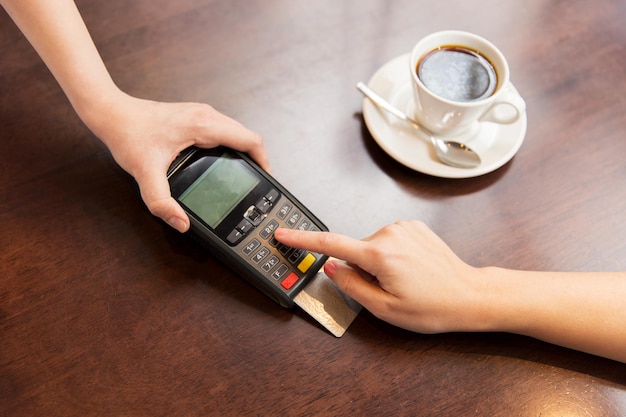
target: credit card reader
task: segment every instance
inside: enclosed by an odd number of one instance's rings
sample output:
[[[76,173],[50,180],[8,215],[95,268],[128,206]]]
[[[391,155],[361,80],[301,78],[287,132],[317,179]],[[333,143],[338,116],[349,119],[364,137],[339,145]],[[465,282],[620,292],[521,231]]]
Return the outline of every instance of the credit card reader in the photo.
[[[274,231],[279,227],[313,231],[327,231],[327,227],[286,189],[245,154],[226,148],[203,149],[192,147],[183,152],[171,166],[168,175],[172,196],[179,202],[190,218],[192,232],[196,238],[235,271],[282,306],[289,308],[293,307],[295,297],[318,272],[328,258],[324,255],[289,247],[279,243],[274,237]]]

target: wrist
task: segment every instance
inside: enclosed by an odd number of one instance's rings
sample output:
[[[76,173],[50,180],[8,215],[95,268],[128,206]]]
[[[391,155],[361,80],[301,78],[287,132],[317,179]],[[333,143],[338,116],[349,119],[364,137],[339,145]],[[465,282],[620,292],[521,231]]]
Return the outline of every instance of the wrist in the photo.
[[[535,336],[544,323],[548,320],[551,302],[549,295],[550,279],[538,273],[520,271],[496,267],[486,267],[481,269],[484,283],[482,300],[483,310],[482,324],[485,331],[506,332],[531,336]]]
[[[107,140],[110,139],[106,133],[110,124],[116,123],[117,115],[123,106],[123,102],[129,97],[112,83],[110,86],[96,88],[90,91],[86,94],[80,93],[72,96],[68,96],[73,107],[76,112],[85,125],[101,140],[108,146]]]
[[[509,275],[509,270],[497,267],[483,267],[474,269],[474,278],[473,282],[474,296],[473,302],[474,308],[471,317],[471,326],[470,331],[499,332],[508,332],[519,326],[520,313],[515,306],[515,293],[516,289],[511,286],[516,282]]]

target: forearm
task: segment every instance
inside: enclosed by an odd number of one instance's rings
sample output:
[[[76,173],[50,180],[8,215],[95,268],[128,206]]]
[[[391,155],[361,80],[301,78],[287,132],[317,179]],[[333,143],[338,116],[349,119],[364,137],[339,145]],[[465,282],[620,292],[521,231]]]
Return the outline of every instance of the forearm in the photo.
[[[489,296],[483,304],[486,319],[490,324],[490,330],[511,332],[525,335],[566,347],[626,362],[626,280],[626,273],[571,273],[549,272],[525,272],[494,268],[486,268],[482,271],[490,285]]]
[[[165,103],[133,97],[120,90],[113,82],[93,42],[76,6],[72,0],[0,0],[0,2],[42,58],[64,91],[75,110],[92,132],[104,142],[119,165],[135,178],[140,188],[142,197],[151,212],[182,232],[190,228],[187,215],[171,195],[166,173],[169,166],[179,152],[192,145],[203,147],[227,146],[250,154],[264,169],[269,169],[268,159],[261,136],[222,114],[207,104],[195,103]]]
[[[92,107],[105,105],[121,93],[114,84],[93,42],[74,2],[70,0],[0,0],[0,2],[38,53],[60,85],[74,108],[83,120],[90,118],[90,113],[97,111]]]

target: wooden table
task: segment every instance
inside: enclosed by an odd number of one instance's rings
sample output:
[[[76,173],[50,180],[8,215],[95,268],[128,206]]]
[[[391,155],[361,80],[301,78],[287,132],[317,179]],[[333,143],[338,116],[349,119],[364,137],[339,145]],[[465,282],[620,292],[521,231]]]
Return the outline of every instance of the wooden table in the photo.
[[[322,1],[78,0],[78,4],[113,78],[128,93],[161,101],[205,101],[264,135],[275,175],[335,231],[361,238],[398,219],[422,218],[468,263],[526,269],[604,271],[626,269],[626,10],[622,0],[437,1]],[[510,334],[462,334],[422,335],[401,331],[363,311],[341,339],[336,339],[300,311],[285,311],[224,267],[220,262],[150,215],[142,204],[134,180],[115,164],[107,150],[80,122],[53,78],[5,13],[0,13],[0,225],[0,416],[266,416],[354,415],[359,416],[626,416],[626,365]],[[362,97],[353,86],[359,80],[367,81],[382,64],[409,51],[418,38],[440,29],[467,29],[495,42],[509,59],[512,81],[526,101],[528,122],[524,143],[513,160],[495,172],[472,179],[450,180],[424,175],[402,166],[380,149],[363,122]]]

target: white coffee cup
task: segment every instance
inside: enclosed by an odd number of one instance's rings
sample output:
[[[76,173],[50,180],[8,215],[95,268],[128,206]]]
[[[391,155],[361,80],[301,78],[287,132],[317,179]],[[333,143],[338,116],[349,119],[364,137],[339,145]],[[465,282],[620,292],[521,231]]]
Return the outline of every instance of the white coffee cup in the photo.
[[[492,122],[504,124],[515,123],[525,111],[525,101],[510,87],[509,76],[509,66],[504,56],[492,43],[477,35],[461,31],[442,31],[428,35],[417,43],[412,50],[410,58],[410,71],[414,102],[414,117],[421,124],[439,136],[448,137],[470,134],[478,130],[480,122]],[[486,59],[487,64],[471,63],[478,69],[474,72],[484,72],[480,65],[490,65],[495,72],[495,85],[491,94],[474,98],[462,97],[454,94],[455,88],[451,90],[453,94],[448,93],[447,86],[440,84],[452,83],[451,79],[469,84],[474,83],[475,77],[461,74],[467,67],[466,63],[450,65],[446,58],[441,60],[443,71],[436,71],[434,64],[423,64],[433,56],[443,50],[461,53],[459,49],[473,54],[480,58]],[[440,78],[439,74],[447,72],[453,67],[459,70],[447,79],[444,73]],[[421,78],[417,73],[423,63]],[[426,79],[430,79],[430,86],[426,86]],[[486,75],[488,71],[486,66],[484,70]],[[429,78],[429,70],[433,76]]]

